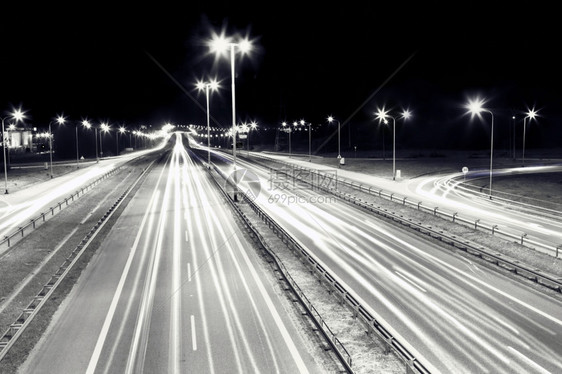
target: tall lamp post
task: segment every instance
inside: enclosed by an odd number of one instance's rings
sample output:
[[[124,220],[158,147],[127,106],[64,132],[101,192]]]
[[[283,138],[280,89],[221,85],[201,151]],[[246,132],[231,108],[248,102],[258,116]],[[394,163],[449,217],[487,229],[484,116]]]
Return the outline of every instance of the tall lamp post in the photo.
[[[386,117],[391,118],[393,122],[393,166],[392,179],[395,180],[396,178],[396,169],[395,165],[396,161],[396,150],[395,143],[396,145],[395,138],[396,140],[395,124],[396,120],[394,116],[389,115],[388,112],[383,109],[379,109],[376,114],[378,120],[386,122]],[[407,119],[412,115],[408,110],[404,110],[401,114],[401,118]]]
[[[529,118],[529,122],[536,117],[537,113],[533,110],[529,110],[526,114],[528,114],[524,117],[523,124],[523,136],[522,155],[522,165],[524,168],[525,164],[525,151],[526,127],[527,123],[526,122],[527,118]]]
[[[117,156],[119,153],[119,134],[123,134],[122,135],[126,133],[126,128],[123,126],[122,126],[116,131],[117,143]]]
[[[53,161],[52,157],[53,151],[52,140],[53,136],[52,131],[52,126],[51,126],[53,122],[57,122],[60,125],[64,124],[66,120],[64,116],[60,115],[58,115],[56,119],[52,121],[50,121],[48,126],[49,128],[49,144],[50,164],[50,177],[52,180],[53,176]]]
[[[288,126],[286,122],[282,122],[282,126],[284,131],[288,133],[289,143],[289,157],[290,159],[292,154],[291,145],[291,134],[292,130],[290,126]]]
[[[219,37],[211,41],[210,46],[212,51],[221,54],[228,48],[230,49],[231,75],[232,106],[232,126],[233,148],[233,160],[234,176],[235,188],[237,188],[236,159],[236,140],[237,140],[235,95],[235,50],[237,46],[241,53],[245,53],[249,51],[251,47],[251,44],[249,40],[245,39],[237,43],[231,42],[230,40],[223,37]],[[234,201],[237,201],[237,190],[234,193]]]
[[[306,125],[308,126],[309,144],[309,162],[311,162],[311,125],[313,125],[309,122],[307,125],[306,123],[303,118],[300,122],[301,125]]]
[[[469,103],[465,106],[474,117],[475,114],[480,116],[480,112],[488,112],[491,116],[491,126],[490,157],[489,180],[489,198],[492,199],[492,186],[493,164],[493,156],[494,122],[494,117],[493,112],[487,109],[482,107],[484,101],[480,99],[470,100],[469,99]]]
[[[101,123],[100,126],[100,158],[103,157],[103,140],[102,136],[104,132],[108,132],[110,129],[109,125],[105,123]]]
[[[327,119],[329,123],[336,121],[338,125],[338,154],[337,158],[340,159],[341,159],[341,155],[340,140],[340,132],[341,128],[340,121],[338,120],[336,120],[331,116],[330,115]]]
[[[218,89],[218,83],[215,79],[208,82],[197,82],[196,86],[200,90],[205,90],[206,100],[206,106],[207,128],[207,134],[208,164],[209,169],[211,164],[210,151],[210,121],[209,98],[209,92],[210,90],[214,91]]]
[[[3,155],[4,165],[5,187],[5,194],[9,194],[7,183],[7,164],[6,147],[5,124],[5,119],[8,118],[14,118],[16,121],[21,120],[25,117],[23,113],[19,108],[9,115],[4,117],[1,117],[2,127],[2,135]]]
[[[98,151],[97,138],[97,129],[98,128],[94,127],[94,133],[95,147],[96,163],[99,163]],[[82,124],[86,129],[90,129],[92,126],[89,122],[88,120],[84,120],[83,119]]]
[[[247,139],[247,157],[251,156],[250,155],[249,150],[250,152],[250,134],[252,130],[256,130],[257,128],[257,123],[254,121],[253,121],[249,124],[248,128]]]

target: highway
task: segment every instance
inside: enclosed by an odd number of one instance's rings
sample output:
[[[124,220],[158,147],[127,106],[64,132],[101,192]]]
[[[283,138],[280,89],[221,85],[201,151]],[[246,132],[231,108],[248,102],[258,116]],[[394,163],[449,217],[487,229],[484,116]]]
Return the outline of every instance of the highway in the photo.
[[[42,183],[34,184],[28,188],[7,194],[0,195],[0,239],[12,234],[19,228],[28,223],[31,219],[35,219],[42,213],[47,213],[51,207],[55,206],[66,198],[115,169],[135,159],[144,157],[161,149],[165,143],[161,143],[158,147],[144,151],[140,151],[130,154],[101,160],[90,165]],[[0,247],[0,254],[7,249],[7,246]]]
[[[286,180],[279,180],[276,171],[259,166],[259,157],[249,162],[241,157],[237,159],[237,168],[244,171],[245,178],[239,178],[240,190],[252,193],[254,201],[286,230],[358,300],[408,347],[432,373],[554,373],[562,371],[560,356],[562,349],[562,302],[539,292],[517,280],[505,276],[468,258],[445,249],[417,234],[403,229],[338,200],[334,200],[304,185]],[[227,176],[233,170],[229,155],[216,153],[213,159]]]
[[[98,251],[57,313],[51,325],[21,369],[21,373],[315,373],[326,371],[321,365],[322,357],[311,356],[311,342],[307,340],[283,301],[284,295],[277,292],[275,283],[263,270],[262,261],[237,225],[223,198],[207,178],[207,171],[201,164],[195,163],[178,136],[169,157],[152,169],[103,242]]]
[[[487,190],[480,194],[462,188],[462,173],[456,173],[448,175],[431,175],[408,179],[399,179],[395,181],[362,173],[315,164],[294,158],[288,160],[286,156],[272,155],[267,155],[267,157],[303,167],[337,172],[338,177],[366,186],[371,186],[375,192],[381,189],[389,193],[395,193],[397,199],[406,197],[410,202],[421,203],[424,207],[431,208],[438,207],[441,212],[458,213],[458,216],[470,222],[478,221],[490,227],[497,225],[496,230],[501,233],[510,234],[515,238],[519,237],[523,234],[527,234],[526,239],[530,239],[539,244],[536,249],[551,255],[555,254],[554,249],[562,244],[562,223],[559,212],[538,214],[537,209],[531,206],[523,207],[521,205],[513,206],[499,198],[488,199]],[[528,172],[562,172],[562,165],[552,165],[538,168],[528,167],[524,168],[498,169],[493,172],[498,176],[509,174]],[[469,172],[469,178],[475,178],[483,172]],[[489,174],[484,173],[484,178]]]

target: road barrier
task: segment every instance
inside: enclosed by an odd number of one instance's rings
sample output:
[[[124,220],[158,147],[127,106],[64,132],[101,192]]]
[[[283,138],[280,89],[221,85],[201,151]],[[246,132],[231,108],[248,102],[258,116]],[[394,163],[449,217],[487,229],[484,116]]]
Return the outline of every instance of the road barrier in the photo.
[[[90,231],[75,248],[60,266],[54,274],[16,319],[8,328],[0,338],[0,361],[4,358],[6,354],[49,298],[71,269],[91,243],[110,217],[114,214],[116,208],[120,206],[125,197],[131,192],[133,188],[147,172],[147,167],[135,181],[117,200],[111,207],[94,226]],[[114,169],[88,186],[89,188],[103,179],[107,178],[108,174],[111,174],[118,169]]]
[[[76,199],[84,194],[105,179],[107,179],[123,167],[119,167],[111,170],[92,182],[88,185],[80,189],[65,199],[60,201],[53,206],[48,208],[48,211],[40,213],[37,217],[32,219],[26,224],[20,227],[11,234],[4,236],[0,242],[0,247],[6,244],[9,249],[17,240],[23,238],[29,229],[30,232],[46,221],[48,216],[54,216],[56,212],[60,212],[63,208],[67,206]]]
[[[384,208],[361,200],[355,196],[335,189],[322,188],[324,191],[332,193],[346,201],[362,207],[372,212],[393,220],[434,238],[452,245],[457,248],[510,271],[558,292],[562,294],[562,279],[554,275],[549,274],[536,269],[531,269],[522,265],[515,260],[504,258],[501,253],[491,254],[489,249],[473,242],[444,233],[420,222],[416,223]],[[454,222],[460,221],[469,225],[475,229],[484,229],[498,235],[497,225],[491,225],[486,228],[479,219],[473,221],[459,217],[457,212],[453,213],[440,211],[438,207],[424,207],[421,202],[409,204],[434,215],[449,218]],[[392,200],[395,194],[380,190],[373,192],[370,185],[368,189],[359,184],[356,188],[362,191]],[[522,245],[535,242],[528,239],[525,233],[520,236],[507,233],[503,233],[504,236],[515,240]],[[557,258],[562,245],[558,245],[554,250]],[[407,199],[397,199],[406,205]],[[348,184],[353,186],[353,181]],[[340,181],[341,184],[347,181]]]
[[[402,196],[371,185],[366,185],[354,180],[337,177],[336,186],[341,185],[375,196],[407,206],[413,207],[420,211],[424,211],[445,219],[450,220],[455,223],[461,223],[481,231],[486,232],[506,240],[515,242],[534,250],[539,250],[554,257],[558,257],[562,244],[547,245],[538,241],[525,232],[515,233],[504,232],[498,224],[484,221],[480,219],[470,219],[459,215],[459,212],[450,211],[438,206],[425,206],[422,201],[412,201],[406,196]],[[296,170],[308,170],[308,174],[312,172],[322,174],[322,172],[290,163],[264,157],[269,161],[276,162]],[[299,178],[299,172],[295,172],[294,177]],[[326,191],[332,192],[332,189],[321,188]],[[552,209],[547,211],[552,214]],[[306,183],[305,179],[300,180]]]
[[[307,265],[317,274],[320,281],[326,281],[335,292],[340,296],[340,300],[352,308],[356,318],[360,318],[367,327],[378,335],[403,361],[410,372],[422,374],[429,374],[430,372],[391,332],[364,307],[328,271],[310,255],[306,249],[278,224],[249,197],[244,193],[239,193],[245,201],[259,217],[285,244],[291,250],[304,258]],[[329,328],[319,314],[287,272],[281,262],[273,252],[269,250],[269,254],[273,257],[289,283],[299,297],[318,327],[333,347],[349,372],[352,372],[352,364],[350,355],[333,332]],[[230,203],[241,216],[245,217],[228,194],[219,188],[228,198]],[[216,165],[214,169],[223,179],[230,180]],[[261,236],[254,228],[255,236]],[[246,219],[246,224],[251,227],[251,223]]]

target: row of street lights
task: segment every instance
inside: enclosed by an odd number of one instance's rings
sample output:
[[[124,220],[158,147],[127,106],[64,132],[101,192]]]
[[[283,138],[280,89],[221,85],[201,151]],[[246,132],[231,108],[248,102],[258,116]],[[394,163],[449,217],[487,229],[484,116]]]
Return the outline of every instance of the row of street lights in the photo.
[[[493,153],[494,117],[492,111],[482,107],[483,103],[483,100],[478,99],[469,101],[466,107],[472,115],[478,114],[485,111],[491,115],[491,131],[490,154],[489,183],[489,197],[492,198]],[[378,120],[387,123],[387,118],[392,119],[393,125],[393,164],[392,179],[396,180],[396,133],[395,129],[396,125],[396,117],[383,109],[378,109],[375,115]],[[534,109],[527,112],[523,123],[523,148],[522,161],[523,167],[525,162],[525,135],[527,123],[527,119],[532,120],[537,116],[537,112]],[[341,159],[340,137],[341,123],[329,115],[328,120],[329,123],[336,121],[338,125],[338,154],[337,158]],[[283,130],[289,133],[289,157],[291,157],[291,135],[292,129],[286,122],[282,122]],[[403,119],[405,120],[411,117],[411,112],[408,110],[404,110],[399,115],[399,119]],[[310,127],[311,124],[309,122],[309,161],[311,161],[310,138],[311,134]],[[292,124],[296,127],[300,122],[295,122]],[[300,124],[305,124],[304,120],[301,120]]]
[[[232,106],[232,126],[233,148],[233,166],[234,186],[235,190],[233,196],[234,201],[237,201],[238,197],[237,190],[237,167],[236,152],[237,134],[236,115],[235,92],[235,60],[236,48],[243,54],[248,53],[252,47],[251,42],[247,39],[243,39],[238,42],[232,42],[233,38],[227,38],[222,35],[214,37],[209,44],[209,49],[217,55],[227,54],[229,50],[230,56],[231,82]],[[209,134],[209,107],[207,104],[207,120],[208,136]],[[208,91],[210,87],[210,83],[204,83],[207,95],[207,103],[208,101]],[[208,161],[210,165],[210,153],[208,153]],[[208,142],[208,148],[210,145]]]
[[[10,118],[15,120],[16,122],[23,120],[24,114],[22,110],[18,109],[9,114],[8,116],[0,117],[2,124],[2,142],[4,165],[5,195],[9,193],[8,186],[7,169],[8,171],[6,149],[5,120]],[[52,125],[55,124],[62,125],[66,123],[66,119],[63,115],[59,115],[48,123],[48,134],[44,134],[49,138],[49,162],[50,178],[54,178],[53,167],[53,140]],[[100,129],[100,137],[99,141],[100,145],[100,151],[98,157],[98,143],[97,139],[98,127],[94,126],[87,120],[83,120],[81,123],[84,128],[89,129],[94,128],[95,132],[96,162],[99,162],[99,156],[103,157],[103,142],[102,133],[110,131],[110,126],[106,123],[101,123],[99,127]],[[78,130],[79,123],[77,123],[75,130],[76,154],[76,163],[78,169],[79,167],[79,153]],[[126,132],[125,127],[120,127],[118,130],[117,136]]]

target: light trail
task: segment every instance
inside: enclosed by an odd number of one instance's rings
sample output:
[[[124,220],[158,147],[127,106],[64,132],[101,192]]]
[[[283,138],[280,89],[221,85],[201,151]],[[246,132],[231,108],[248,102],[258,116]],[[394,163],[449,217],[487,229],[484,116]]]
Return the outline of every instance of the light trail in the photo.
[[[538,360],[545,367],[562,369],[556,357],[560,343],[554,343],[552,337],[562,332],[562,309],[558,302],[540,296],[532,290],[483,268],[476,274],[467,269],[464,258],[438,248],[413,234],[392,228],[384,222],[373,219],[371,215],[344,204],[313,204],[305,202],[289,206],[286,202],[269,200],[272,192],[267,190],[268,182],[267,172],[241,160],[240,165],[253,171],[259,178],[262,189],[255,201],[305,248],[311,257],[326,269],[331,269],[331,275],[378,320],[388,322],[384,325],[402,342],[416,342],[407,345],[411,352],[427,366],[431,372],[527,372],[530,364],[516,358],[506,347],[510,345],[524,346],[519,343],[530,342]],[[306,197],[315,193],[299,189],[298,194]],[[293,194],[288,188],[282,193]],[[240,186],[241,191],[251,186]]]

